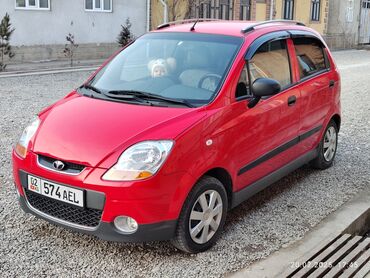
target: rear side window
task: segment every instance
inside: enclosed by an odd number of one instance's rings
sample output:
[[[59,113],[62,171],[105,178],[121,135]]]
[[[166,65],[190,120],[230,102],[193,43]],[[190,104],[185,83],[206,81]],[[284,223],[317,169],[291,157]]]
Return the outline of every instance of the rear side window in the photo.
[[[280,84],[282,88],[289,86],[291,83],[291,75],[289,58],[287,48],[286,40],[279,40],[265,43],[258,49],[250,61],[249,64],[251,83],[252,83],[258,78],[264,77],[273,79],[277,80]]]
[[[297,38],[293,39],[299,67],[300,78],[305,78],[327,68],[324,50],[321,43],[317,39],[311,38]]]

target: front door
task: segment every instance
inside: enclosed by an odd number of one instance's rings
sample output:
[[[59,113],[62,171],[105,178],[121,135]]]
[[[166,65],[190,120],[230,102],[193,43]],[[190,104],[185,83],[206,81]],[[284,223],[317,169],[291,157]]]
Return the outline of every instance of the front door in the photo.
[[[288,42],[291,44],[291,40],[282,39],[268,42],[259,47],[251,59],[246,62],[246,66],[242,71],[238,86],[240,88],[243,83],[248,87],[258,78],[263,77],[271,78],[277,80],[281,85],[282,91],[274,96],[263,98],[254,108],[247,108],[248,101],[238,100],[243,98],[243,93],[238,89],[237,100],[233,108],[236,114],[235,121],[237,124],[234,131],[235,145],[232,156],[235,157],[235,165],[238,170],[236,180],[235,189],[239,190],[266,175],[281,167],[290,161],[295,158],[294,145],[297,138],[300,121],[299,113],[300,109],[300,94],[299,89],[291,86],[294,82],[289,59]],[[245,94],[248,95],[248,89]]]

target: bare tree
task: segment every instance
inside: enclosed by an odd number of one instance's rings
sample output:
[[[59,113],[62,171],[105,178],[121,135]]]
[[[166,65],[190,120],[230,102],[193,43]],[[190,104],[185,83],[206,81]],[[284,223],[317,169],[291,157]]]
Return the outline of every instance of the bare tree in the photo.
[[[67,43],[64,48],[63,51],[64,55],[68,58],[70,59],[70,65],[72,68],[73,64],[73,61],[74,53],[78,46],[79,45],[75,43],[74,35],[70,33],[66,36]]]
[[[179,7],[179,3],[181,3],[181,0],[173,0],[172,6],[170,7],[171,11],[170,16],[171,16],[170,21],[175,21],[179,19],[181,18],[178,18],[178,14],[177,14]]]
[[[185,11],[182,11],[185,13],[182,13],[181,9],[184,5],[184,1],[180,0],[174,0],[170,2],[168,0],[168,7],[169,21],[175,21],[185,19],[189,19],[193,17],[192,12],[196,5],[201,5],[201,4],[209,2],[209,0],[190,0],[186,1]]]
[[[185,14],[185,19],[189,19],[193,17],[192,10],[194,8],[198,5],[198,6],[203,4],[208,3],[211,1],[209,0],[189,0],[188,3],[187,10]]]

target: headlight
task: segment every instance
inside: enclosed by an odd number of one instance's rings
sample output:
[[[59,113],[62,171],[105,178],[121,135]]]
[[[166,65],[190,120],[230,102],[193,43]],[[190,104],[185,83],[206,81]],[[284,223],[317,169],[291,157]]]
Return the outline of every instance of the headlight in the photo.
[[[37,118],[30,124],[25,128],[18,142],[15,147],[15,150],[18,155],[23,158],[25,158],[27,154],[28,145],[31,138],[33,137],[37,130],[39,126],[40,122],[41,121]]]
[[[159,141],[146,141],[135,144],[122,153],[117,163],[104,174],[103,179],[111,181],[128,181],[144,179],[150,177],[156,173],[162,165],[168,156],[173,145],[173,141],[165,140]]]

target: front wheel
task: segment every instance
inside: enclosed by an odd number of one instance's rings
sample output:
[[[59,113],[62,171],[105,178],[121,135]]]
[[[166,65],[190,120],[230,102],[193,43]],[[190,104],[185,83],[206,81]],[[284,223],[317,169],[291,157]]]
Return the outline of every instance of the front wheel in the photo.
[[[216,241],[222,229],[225,222],[228,204],[227,195],[225,188],[220,181],[213,177],[205,176],[199,181],[197,183],[189,194],[185,202],[180,216],[178,222],[176,233],[172,243],[177,248],[188,253],[196,253],[204,251],[210,248]]]
[[[332,166],[336,153],[337,149],[338,135],[338,129],[337,125],[335,121],[331,120],[328,125],[320,142],[318,151],[319,151],[317,158],[316,158],[311,162],[311,166],[314,168],[319,169],[326,169]]]

